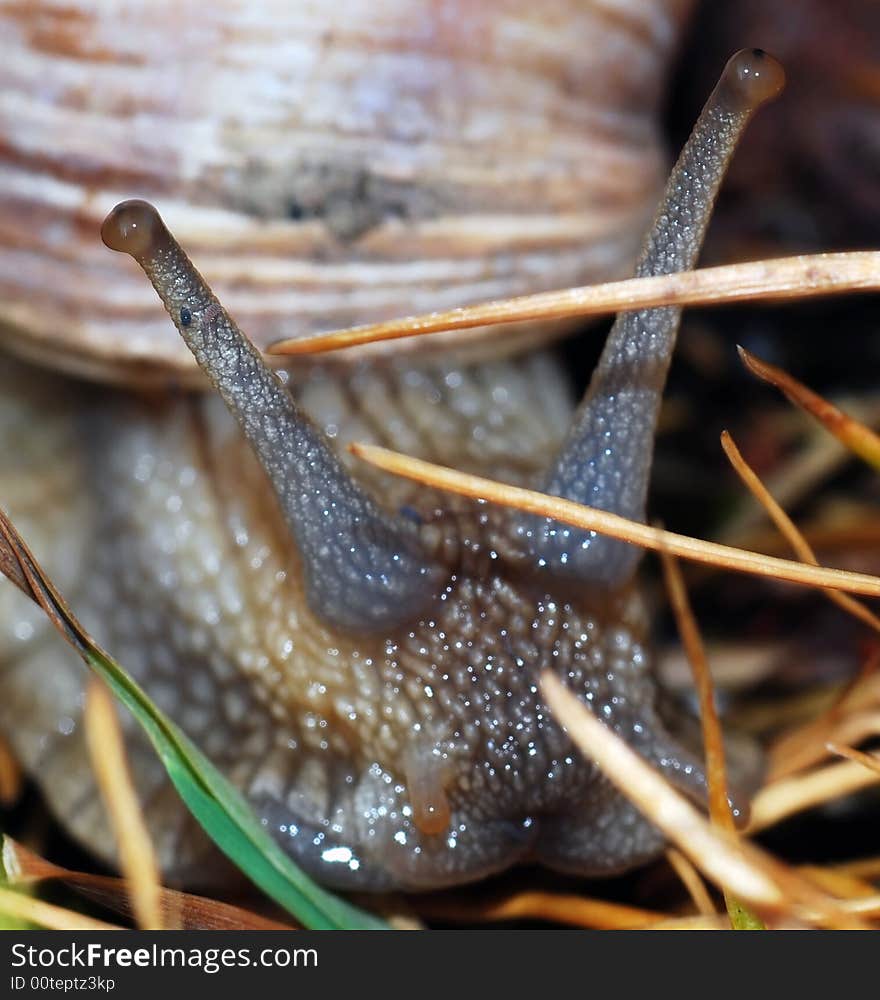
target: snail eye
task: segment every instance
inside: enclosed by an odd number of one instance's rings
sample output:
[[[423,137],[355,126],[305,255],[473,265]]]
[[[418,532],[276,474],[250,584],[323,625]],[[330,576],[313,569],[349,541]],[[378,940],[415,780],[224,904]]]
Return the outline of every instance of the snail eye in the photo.
[[[190,308],[183,306],[180,311],[180,321],[182,326],[186,327],[190,326],[192,319],[192,314]]]
[[[777,96],[784,86],[785,74],[780,64],[763,50],[758,48],[737,52],[729,61],[722,77],[723,90],[727,104],[741,112],[749,110],[754,111],[758,105]]]
[[[130,254],[137,259],[150,255],[153,250],[167,238],[167,232],[154,206],[147,202],[137,199],[131,199],[118,204],[107,217],[101,227],[101,235],[105,245],[116,251]]]

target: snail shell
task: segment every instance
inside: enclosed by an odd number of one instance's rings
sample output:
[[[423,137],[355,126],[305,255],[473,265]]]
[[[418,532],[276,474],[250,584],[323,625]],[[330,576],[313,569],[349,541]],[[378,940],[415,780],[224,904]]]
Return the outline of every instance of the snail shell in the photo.
[[[160,2],[43,2],[0,6],[0,219],[0,290],[4,343],[18,354],[67,371],[132,383],[195,377],[193,360],[133,273],[94,242],[94,233],[112,204],[132,195],[155,200],[220,296],[258,345],[282,337],[622,274],[630,264],[660,188],[664,168],[656,121],[667,65],[691,0],[557,0],[476,4],[463,0],[355,0],[334,4]],[[487,351],[497,355],[536,333],[506,331]]]

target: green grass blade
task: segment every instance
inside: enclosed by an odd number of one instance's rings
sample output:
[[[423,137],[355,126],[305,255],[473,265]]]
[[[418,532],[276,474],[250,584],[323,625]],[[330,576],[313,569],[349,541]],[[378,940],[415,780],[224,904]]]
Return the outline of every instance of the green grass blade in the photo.
[[[379,929],[388,927],[383,921],[317,886],[289,857],[263,827],[242,796],[171,720],[162,714],[143,691],[108,654],[104,652],[84,630],[32,556],[8,518],[0,510],[0,570],[42,608],[57,629],[76,648],[88,667],[106,682],[114,694],[141,725],[163,763],[171,780],[187,807],[220,850],[261,889],[307,927],[315,929]]]
[[[725,903],[733,930],[766,930],[766,926],[759,917],[742,903],[725,893]]]

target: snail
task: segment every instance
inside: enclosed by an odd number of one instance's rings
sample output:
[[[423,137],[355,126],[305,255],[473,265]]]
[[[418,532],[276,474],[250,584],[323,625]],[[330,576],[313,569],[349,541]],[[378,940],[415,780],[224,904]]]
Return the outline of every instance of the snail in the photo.
[[[291,652],[280,633],[269,656],[252,635],[220,627],[217,618],[276,601],[269,586],[252,592],[247,578],[227,583],[222,607],[205,588],[221,552],[272,566],[273,529],[242,545],[244,519],[262,520],[264,482],[246,454],[232,476],[218,458],[231,438],[212,400],[173,394],[199,377],[192,357],[135,276],[94,237],[112,203],[133,190],[154,199],[257,343],[290,333],[451,303],[624,273],[662,181],[664,155],[656,120],[667,68],[692,3],[688,0],[553,0],[537,9],[518,0],[483,6],[422,0],[315,8],[263,1],[242,14],[239,4],[65,4],[42,2],[0,7],[5,59],[0,66],[0,335],[5,349],[31,362],[93,380],[80,382],[5,359],[0,374],[0,433],[5,443],[0,496],[60,587],[129,669],[142,675],[152,632],[177,635],[183,656],[229,647],[222,701],[233,725],[250,718],[242,743],[268,755],[273,712],[254,705],[250,673]],[[559,363],[545,354],[473,369],[441,354],[436,366],[391,362],[344,373],[313,371],[297,385],[303,404],[331,437],[365,436],[383,404],[389,417],[385,443],[425,442],[433,456],[521,479],[559,441],[569,414],[565,390],[546,400],[538,385],[565,383]],[[0,588],[1,722],[68,828],[99,855],[111,852],[78,731],[83,679],[29,608]],[[195,868],[200,853],[148,750],[133,737],[132,752],[167,873]],[[170,662],[150,691],[167,711],[186,703],[191,732],[221,694],[199,674],[190,693]],[[186,594],[184,614],[170,627],[162,609],[151,620],[138,560]],[[165,503],[207,513],[181,577],[169,563],[169,537],[192,530],[185,517],[171,525]],[[169,480],[159,523],[125,509],[131,477],[161,493],[150,462]],[[536,338],[533,329],[466,350],[499,359]],[[236,510],[215,503],[249,477],[255,498]],[[219,761],[232,741],[218,728],[209,748]],[[124,609],[112,644],[107,612],[116,600]],[[126,387],[118,392],[96,387],[96,379]],[[543,414],[539,427],[526,416],[538,406]],[[375,482],[394,504],[395,488]],[[118,562],[133,562],[118,580]],[[370,395],[372,414],[357,401]]]
[[[85,533],[74,503],[46,525],[70,547],[58,581],[87,625],[243,791],[271,831],[297,861],[328,885],[377,891],[431,889],[473,880],[527,859],[578,874],[612,874],[645,861],[662,847],[662,837],[575,749],[537,695],[537,672],[549,666],[648,760],[697,800],[706,792],[702,766],[662,714],[647,647],[647,619],[633,579],[639,554],[621,543],[548,522],[449,498],[348,468],[339,444],[356,436],[396,446],[464,466],[491,466],[495,475],[642,519],[657,413],[680,316],[673,307],[623,314],[614,325],[584,401],[575,414],[555,386],[559,371],[544,353],[491,362],[420,368],[400,359],[341,373],[275,374],[240,331],[149,203],[127,200],[111,212],[100,230],[105,244],[140,263],[217,395],[88,393],[77,415],[89,459],[79,481],[58,483],[69,496],[88,486],[98,498]],[[724,172],[739,135],[754,111],[782,89],[782,69],[761,50],[747,50],[730,59],[673,171],[637,264],[638,275],[692,267]],[[100,813],[88,784],[77,727],[81,680],[47,638],[5,668],[1,722],[69,825],[101,851]],[[133,738],[134,764],[161,855],[178,873],[204,862],[203,851],[148,750]],[[57,455],[73,446],[61,382],[34,406],[34,422],[59,413],[51,445]],[[4,376],[4,397],[26,394],[12,365]]]

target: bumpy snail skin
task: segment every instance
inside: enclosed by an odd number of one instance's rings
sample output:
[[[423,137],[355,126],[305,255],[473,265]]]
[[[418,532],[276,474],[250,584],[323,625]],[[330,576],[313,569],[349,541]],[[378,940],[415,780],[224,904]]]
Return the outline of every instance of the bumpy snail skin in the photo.
[[[433,888],[471,880],[526,859],[582,874],[608,874],[633,866],[657,853],[663,838],[577,752],[538,697],[537,676],[551,668],[627,741],[696,799],[706,792],[700,761],[677,742],[660,715],[641,602],[630,584],[604,587],[601,572],[569,574],[524,541],[519,516],[433,493],[359,469],[356,486],[332,452],[353,438],[375,441],[515,483],[534,483],[547,475],[545,455],[559,453],[573,412],[560,368],[545,355],[475,367],[369,366],[342,376],[316,373],[296,379],[294,404],[182,261],[153,210],[130,205],[106,224],[105,239],[139,259],[245,434],[215,397],[91,398],[91,415],[80,415],[87,466],[83,479],[96,493],[88,563],[74,603],[87,625],[239,786],[288,852],[330,885],[376,890]],[[36,680],[35,660],[47,677],[75,676],[54,650],[26,649],[4,678],[3,724],[69,824],[100,850],[108,848],[86,783],[73,787],[65,759],[81,753],[71,697],[64,725]],[[358,581],[351,596],[335,584],[325,607],[315,597],[315,575],[340,573],[309,549],[316,497],[286,502],[286,475],[308,494],[313,460],[323,503],[335,503],[354,537],[364,524],[379,553],[398,552],[402,534],[418,581],[431,581],[402,621],[388,613],[350,619],[375,606]],[[177,873],[199,863],[201,850],[148,752],[134,738],[134,765],[166,866]],[[686,253],[668,238],[688,224],[699,194],[717,182],[718,162],[693,156],[678,224],[661,212],[642,267],[662,267]],[[669,343],[640,360],[627,352],[626,379],[647,382],[652,414]],[[604,427],[611,456],[628,455],[633,422],[611,411]],[[674,336],[641,313],[644,332],[629,349]],[[16,735],[15,719],[26,710],[54,725]],[[412,511],[410,531],[366,497],[381,490],[386,510]],[[633,467],[642,492],[650,464],[645,458]],[[715,142],[705,121],[698,142]]]
[[[612,329],[584,400],[564,446],[544,483],[547,492],[643,521],[657,418],[682,311],[671,307],[621,313]],[[635,268],[637,278],[690,269],[695,265],[721,181],[738,141],[753,113],[764,103],[778,95],[784,84],[784,72],[777,61],[759,49],[740,51],[730,59],[675,166]],[[618,541],[545,521],[529,520],[524,530],[534,535],[533,550],[555,568],[597,585],[618,586],[632,575],[639,558],[639,550]]]

